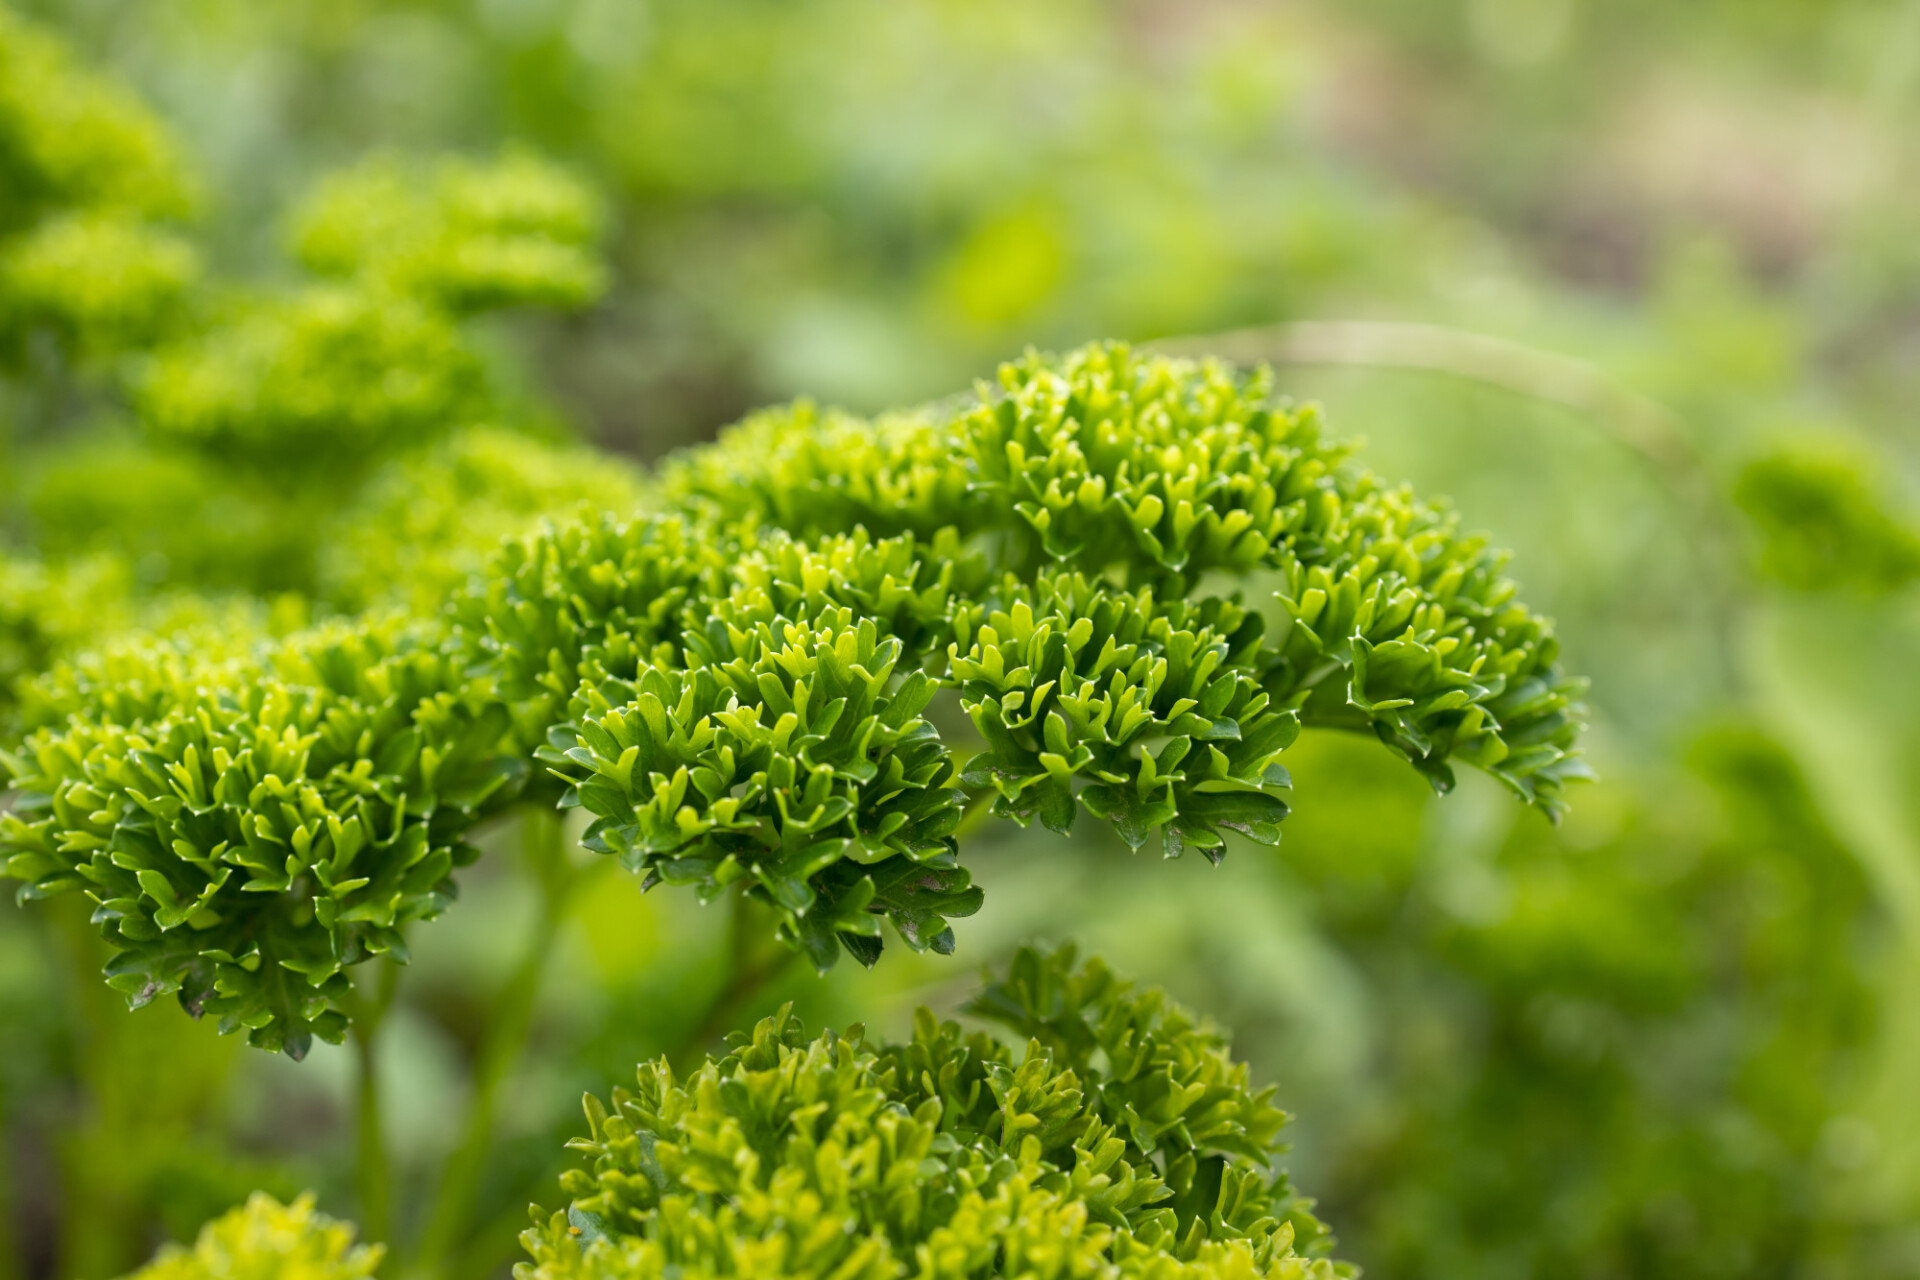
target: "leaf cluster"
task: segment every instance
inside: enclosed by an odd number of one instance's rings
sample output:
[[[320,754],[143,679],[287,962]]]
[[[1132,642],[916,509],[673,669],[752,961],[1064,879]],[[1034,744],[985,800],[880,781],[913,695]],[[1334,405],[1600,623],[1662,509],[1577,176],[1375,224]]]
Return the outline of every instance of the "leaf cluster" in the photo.
[[[317,280],[284,296],[245,297],[212,306],[206,322],[160,352],[136,384],[135,408],[155,437],[271,473],[351,470],[483,418],[492,406],[482,358],[460,321],[479,312],[517,306],[581,307],[597,299],[606,284],[594,243],[599,223],[598,207],[588,188],[555,167],[525,154],[511,152],[487,163],[448,159],[429,166],[383,156],[323,181],[290,219],[291,248]]]
[[[134,347],[161,332],[172,309],[200,276],[198,254],[166,224],[190,213],[198,199],[171,136],[143,105],[117,85],[82,68],[59,40],[0,8],[0,371],[28,358],[28,335],[47,330],[75,355],[93,358]]]
[[[1497,552],[1457,533],[1452,517],[1354,469],[1311,412],[1278,404],[1266,375],[1099,345],[1012,364],[974,399],[866,422],[801,406],[765,415],[668,467],[645,496],[652,514],[582,518],[506,544],[437,617],[342,621],[229,658],[159,644],[73,664],[35,687],[54,715],[9,758],[25,799],[0,833],[0,850],[32,896],[79,889],[96,899],[100,926],[124,949],[111,980],[136,1000],[171,991],[270,1048],[342,1033],[347,966],[403,949],[403,927],[443,910],[470,825],[515,797],[535,757],[550,773],[523,794],[589,811],[586,845],[656,882],[745,891],[777,908],[780,934],[824,970],[843,949],[869,965],[882,953],[884,922],[912,949],[952,950],[951,918],[978,910],[982,895],[959,860],[958,831],[974,806],[1065,832],[1084,808],[1136,846],[1220,856],[1231,834],[1273,844],[1288,806],[1282,754],[1304,725],[1366,730],[1443,789],[1457,760],[1483,768],[1550,815],[1583,768],[1575,749],[1578,684],[1561,673],[1550,629],[1516,601]]]
[[[429,447],[392,457],[370,473],[351,501],[328,514],[315,568],[314,594],[334,609],[352,614],[374,607],[402,607],[419,616],[430,616],[469,583],[507,541],[527,535],[549,517],[635,511],[642,502],[642,478],[626,460],[584,446],[496,426],[477,426],[453,432]]]
[[[668,492],[736,516],[748,514],[803,536],[851,532],[908,533],[924,544],[945,529],[989,557],[995,571],[1028,581],[1063,572],[1080,573],[1098,588],[1150,589],[1163,610],[1231,605],[1236,591],[1267,596],[1222,673],[1240,669],[1307,722],[1370,728],[1444,790],[1455,758],[1487,770],[1529,801],[1557,813],[1564,784],[1583,775],[1574,753],[1576,683],[1560,673],[1551,628],[1517,602],[1502,553],[1459,531],[1457,516],[1350,465],[1348,446],[1326,439],[1318,412],[1277,402],[1270,372],[1144,355],[1119,344],[1094,344],[1057,359],[1035,355],[1006,365],[970,406],[930,410],[874,425],[808,408],[762,415],[668,473]],[[1000,711],[1036,723],[1038,700]],[[1009,653],[1008,672],[1033,671],[1023,656]]]
[[[452,870],[475,856],[461,837],[513,785],[515,764],[498,753],[505,710],[470,693],[460,663],[400,623],[324,626],[285,642],[230,655],[204,644],[154,642],[106,649],[60,669],[49,697],[60,721],[0,760],[25,798],[0,818],[0,847],[25,899],[79,890],[95,901],[94,922],[119,950],[107,967],[107,982],[137,1006],[172,992],[191,1014],[215,1014],[223,1031],[246,1030],[251,1044],[301,1057],[315,1035],[337,1042],[346,1029],[352,987],[343,970],[376,955],[406,958],[404,928],[443,910],[453,895]]]
[[[354,1245],[354,1228],[317,1212],[310,1193],[285,1206],[264,1193],[255,1193],[247,1203],[204,1225],[192,1246],[165,1245],[150,1263],[126,1280],[371,1280],[385,1252],[378,1244]]]
[[[530,153],[510,150],[489,164],[448,157],[424,168],[395,155],[379,155],[325,179],[291,220],[290,237],[295,257],[315,275],[376,284],[402,296],[421,299],[455,315],[526,304],[573,310],[597,300],[607,282],[595,245],[602,231],[603,212],[589,189]]]
[[[1084,807],[1137,849],[1157,833],[1169,857],[1194,847],[1217,860],[1230,833],[1273,844],[1287,809],[1281,754],[1305,724],[1368,729],[1444,790],[1457,760],[1482,767],[1552,815],[1584,767],[1575,752],[1578,683],[1561,674],[1549,628],[1516,602],[1497,553],[1457,533],[1452,518],[1347,466],[1343,449],[1322,440],[1316,415],[1275,405],[1266,377],[1103,346],[1010,365],[975,404],[866,422],[805,407],[763,416],[668,468],[661,489],[684,514],[557,533],[523,550],[468,626],[486,629],[509,691],[553,705],[581,681],[541,757],[572,786],[562,802],[591,811],[588,843],[658,880],[695,882],[711,893],[742,880],[788,913],[784,932],[825,966],[833,937],[870,963],[882,914],[911,946],[951,947],[943,918],[977,906],[951,840],[972,788],[1004,816],[1066,832]],[[953,692],[981,744],[963,756],[923,713],[937,691]]]
[[[636,1087],[585,1101],[591,1133],[571,1144],[588,1164],[563,1176],[568,1208],[536,1219],[522,1239],[533,1260],[516,1269],[517,1280],[662,1280],[670,1276],[840,1277],[844,1280],[987,1277],[1188,1280],[1331,1280],[1354,1272],[1326,1257],[1333,1243],[1285,1174],[1271,1168],[1286,1117],[1272,1102],[1273,1089],[1255,1090],[1218,1035],[1154,991],[1139,992],[1094,961],[1079,967],[1071,948],[1044,954],[1029,949],[969,1008],[1027,1037],[1023,1052],[919,1009],[908,1042],[872,1044],[860,1027],[810,1038],[787,1010],[732,1038],[732,1051],[679,1079],[664,1060],[640,1067]]]

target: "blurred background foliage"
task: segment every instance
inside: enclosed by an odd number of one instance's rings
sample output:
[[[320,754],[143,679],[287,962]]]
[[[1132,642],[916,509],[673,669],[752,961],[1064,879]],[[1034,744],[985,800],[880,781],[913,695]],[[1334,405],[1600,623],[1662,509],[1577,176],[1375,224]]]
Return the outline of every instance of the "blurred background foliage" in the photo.
[[[1278,851],[1238,847],[1220,868],[1158,866],[1092,834],[980,833],[989,907],[958,927],[960,952],[796,981],[728,1014],[740,1024],[789,995],[812,1022],[897,1024],[917,1000],[951,1008],[982,963],[1033,937],[1071,937],[1219,1019],[1299,1118],[1293,1167],[1352,1257],[1376,1277],[1920,1277],[1920,460],[1920,13],[1912,0],[1286,0],[965,0],[481,0],[453,3],[41,0],[0,16],[0,717],[21,717],[19,679],[127,629],[281,630],[328,611],[434,605],[495,541],[545,515],[635,503],[645,462],[763,403],[801,393],[861,410],[952,392],[1019,350],[1112,335],[1276,361],[1290,395],[1324,402],[1336,433],[1366,436],[1373,468],[1454,497],[1558,621],[1570,667],[1592,674],[1594,786],[1555,829],[1476,778],[1442,801],[1366,744],[1312,738],[1292,753],[1305,797]],[[247,1051],[163,1009],[127,1014],[94,975],[103,957],[75,904],[0,912],[0,1280],[107,1280],[257,1188],[352,1213],[349,1054],[321,1047],[303,1065]],[[479,1174],[455,1274],[502,1274],[530,1199],[549,1196],[581,1094],[700,1034],[729,942],[725,916],[604,873],[568,899],[522,1057],[501,1059],[488,1015],[546,926],[529,871],[504,852],[464,873],[461,909],[415,934],[413,972],[383,1048],[403,1204],[421,1219],[451,1157]],[[463,1105],[477,1085],[502,1091],[501,1126],[483,1153],[462,1144]]]

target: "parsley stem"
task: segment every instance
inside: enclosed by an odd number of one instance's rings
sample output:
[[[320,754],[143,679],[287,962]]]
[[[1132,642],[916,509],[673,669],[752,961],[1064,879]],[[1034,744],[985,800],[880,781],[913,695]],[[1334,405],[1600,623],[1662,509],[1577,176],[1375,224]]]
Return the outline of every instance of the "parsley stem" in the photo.
[[[546,968],[576,888],[611,860],[598,858],[592,866],[576,871],[567,856],[563,816],[533,806],[522,810],[522,852],[540,891],[541,909],[520,960],[489,1004],[491,1015],[475,1062],[473,1086],[463,1137],[446,1164],[411,1271],[421,1277],[440,1277],[468,1237],[487,1154],[493,1140],[502,1092],[524,1054]]]
[[[356,1160],[355,1185],[360,1207],[362,1231],[368,1241],[385,1242],[392,1238],[392,1170],[384,1132],[384,1110],[378,1049],[379,1032],[398,986],[399,965],[389,959],[376,963],[371,996],[357,992],[357,1007],[351,1020],[356,1078]]]
[[[770,947],[762,943],[759,936],[766,922],[763,914],[745,893],[736,894],[732,903],[726,979],[667,1055],[676,1073],[683,1075],[692,1069],[716,1038],[736,1027],[743,1012],[764,990],[782,977],[802,958],[803,952],[774,939]]]

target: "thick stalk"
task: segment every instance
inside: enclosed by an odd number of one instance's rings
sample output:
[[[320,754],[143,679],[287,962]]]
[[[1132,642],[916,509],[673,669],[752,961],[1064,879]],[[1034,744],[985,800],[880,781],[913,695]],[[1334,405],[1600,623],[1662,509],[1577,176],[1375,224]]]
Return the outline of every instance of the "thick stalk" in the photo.
[[[21,1280],[26,1264],[19,1230],[22,1206],[16,1196],[15,1162],[19,1155],[12,1131],[0,1123],[0,1280]],[[20,1106],[18,1100],[0,1091],[0,1122]],[[6,810],[5,783],[0,781],[0,814]],[[0,912],[19,912],[17,907],[0,906]],[[4,928],[20,927],[18,920],[10,920]]]
[[[16,1222],[19,1209],[13,1194],[13,1151],[0,1146],[0,1280],[18,1280],[22,1273],[23,1261],[20,1242],[17,1237]],[[11,1100],[0,1098],[0,1110],[10,1105]]]
[[[522,851],[540,892],[540,909],[525,948],[510,976],[490,1004],[491,1015],[475,1063],[472,1093],[462,1137],[443,1173],[411,1272],[426,1279],[450,1274],[448,1265],[468,1237],[481,1175],[494,1135],[500,1096],[524,1052],[545,970],[575,889],[607,859],[586,871],[575,871],[567,860],[561,816],[530,808],[523,816]]]
[[[392,1240],[393,1216],[393,1191],[390,1159],[385,1140],[384,1111],[379,1070],[378,1036],[397,987],[399,967],[390,960],[377,961],[372,993],[360,992],[351,1022],[356,1074],[356,1142],[355,1187],[360,1206],[360,1224],[365,1239],[376,1242]]]
[[[75,1076],[80,1087],[80,1118],[57,1142],[61,1187],[60,1273],[80,1277],[116,1275],[138,1260],[137,1232],[141,1208],[129,1164],[119,1147],[127,1140],[134,1100],[129,1097],[126,1077],[114,1070],[119,1020],[127,1015],[118,996],[97,977],[104,957],[97,937],[75,903],[48,904],[55,919],[52,931],[74,989],[67,1006],[74,1011]]]
[[[667,1055],[676,1072],[684,1074],[698,1061],[713,1041],[734,1027],[743,1012],[764,990],[795,966],[803,953],[774,940],[765,946],[766,921],[757,903],[742,893],[734,896],[731,912],[727,976],[706,1006]]]

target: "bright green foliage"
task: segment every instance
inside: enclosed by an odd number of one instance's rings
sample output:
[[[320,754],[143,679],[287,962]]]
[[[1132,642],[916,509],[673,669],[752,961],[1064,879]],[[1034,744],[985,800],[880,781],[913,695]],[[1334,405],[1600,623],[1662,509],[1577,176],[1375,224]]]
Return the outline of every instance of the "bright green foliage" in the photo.
[[[6,246],[0,257],[0,314],[9,330],[41,327],[54,332],[66,347],[88,357],[137,348],[158,338],[175,319],[188,291],[198,280],[200,265],[194,249],[178,236],[117,214],[83,214],[49,220]]]
[[[199,271],[192,247],[152,221],[184,215],[193,205],[193,192],[170,139],[157,119],[116,85],[82,70],[58,40],[0,8],[0,367],[21,361],[31,334],[47,331],[68,353],[93,358],[136,347],[161,333]]]
[[[1779,450],[1751,461],[1740,474],[1733,496],[1761,534],[1761,567],[1771,577],[1798,591],[1850,589],[1868,592],[1890,591],[1920,578],[1920,522],[1891,509],[1863,460],[1831,449],[1801,446]]]
[[[1269,374],[1240,375],[1227,366],[1147,357],[1113,345],[1084,348],[1057,362],[1036,356],[1002,368],[999,387],[965,410],[885,424],[861,447],[852,421],[802,410],[762,417],[672,475],[670,486],[730,513],[750,512],[797,533],[900,530],[925,540],[945,526],[984,543],[996,569],[1024,578],[1069,569],[1134,592],[1146,588],[1169,609],[1235,575],[1275,589],[1274,622],[1237,641],[1237,664],[1280,708],[1302,711],[1305,721],[1369,726],[1443,788],[1451,783],[1451,757],[1485,768],[1526,798],[1555,813],[1564,781],[1583,775],[1570,750],[1578,725],[1568,709],[1579,686],[1556,671],[1557,646],[1546,626],[1516,603],[1498,552],[1458,534],[1455,518],[1348,465],[1346,448],[1323,439],[1317,413],[1276,405]],[[1012,754],[991,738],[1010,802],[1045,775],[1040,702],[1053,675],[1019,640],[1002,656],[1035,698],[987,708],[1023,741]],[[1065,632],[1049,631],[1041,645],[1067,643]],[[1073,739],[1101,741],[1076,723]],[[1141,804],[1153,784],[1134,779]],[[1079,617],[1056,616],[1068,631]]]
[[[670,469],[663,490],[714,525],[696,537],[676,518],[559,534],[516,554],[480,614],[515,693],[558,696],[578,673],[589,677],[543,757],[575,786],[566,799],[595,813],[588,842],[665,881],[696,881],[711,893],[744,878],[788,913],[784,931],[825,965],[828,929],[868,963],[877,950],[870,914],[887,914],[913,947],[951,945],[941,919],[977,905],[947,837],[963,811],[956,782],[993,792],[998,813],[1065,831],[1082,805],[1139,848],[1158,830],[1170,856],[1194,846],[1217,858],[1229,831],[1274,843],[1288,780],[1277,759],[1304,722],[1369,728],[1444,789],[1455,757],[1485,768],[1552,814],[1583,767],[1573,752],[1576,683],[1559,674],[1546,626],[1515,603],[1495,553],[1454,533],[1450,519],[1350,469],[1310,414],[1277,409],[1265,378],[1103,346],[1010,366],[977,406],[864,423],[806,408],[766,416]],[[956,690],[985,747],[952,773],[923,706],[937,687]],[[1274,623],[1230,587],[1234,578],[1275,591]]]
[[[156,448],[150,441],[123,429],[81,433],[38,451],[21,482],[36,546],[50,561],[109,555],[125,560],[132,569],[132,589],[182,585],[203,592],[275,592],[304,587],[312,574],[310,543],[319,518],[302,495],[285,486],[238,483],[224,461],[190,449]]]
[[[285,1206],[263,1193],[256,1193],[244,1205],[203,1226],[192,1248],[166,1245],[151,1263],[126,1280],[370,1280],[383,1257],[383,1245],[353,1244],[354,1228],[316,1212],[310,1193]]]
[[[50,570],[40,562],[12,557],[0,551],[0,730],[12,730],[11,717],[18,703],[18,683],[45,670],[56,656],[103,626],[100,611],[122,612],[127,585],[125,566],[111,559],[96,559]]]
[[[572,309],[593,301],[605,288],[605,273],[593,248],[603,218],[592,192],[564,173],[528,154],[511,152],[489,165],[446,159],[422,175],[395,157],[380,157],[326,179],[293,220],[293,247],[302,264],[319,275],[359,278],[458,312],[528,304]]]
[[[917,671],[890,688],[904,651],[897,638],[882,639],[875,621],[838,608],[807,623],[783,621],[735,631],[716,619],[703,664],[686,673],[649,664],[635,681],[613,681],[584,695],[577,746],[548,758],[592,771],[567,797],[597,815],[586,843],[670,883],[698,883],[715,890],[745,879],[786,912],[785,931],[822,970],[833,964],[842,941],[868,964],[881,952],[879,912],[887,916],[910,946],[950,952],[954,942],[944,916],[973,914],[982,898],[955,864],[952,834],[964,812],[953,763],[935,728],[920,716],[935,687]]]
[[[1376,1042],[1363,1067],[1325,1082],[1312,1116],[1326,1125],[1315,1187],[1349,1240],[1365,1240],[1371,1275],[1633,1276],[1733,1279],[1780,1272],[1903,1275],[1852,1260],[1873,1257],[1884,1218],[1809,1192],[1807,1178],[1845,1179],[1851,1108],[1859,1105],[1860,1072],[1889,1016],[1879,998],[1894,933],[1869,871],[1834,831],[1793,754],[1770,736],[1737,722],[1697,733],[1658,803],[1631,803],[1594,844],[1573,844],[1537,827],[1462,848],[1454,879],[1393,846],[1404,792],[1344,750],[1328,764],[1356,782],[1349,810],[1302,815],[1319,829],[1294,833],[1307,881],[1286,887],[1312,901],[1324,942],[1349,957],[1377,1008]],[[1528,1212],[1511,1213],[1519,1187]]]
[[[106,651],[56,672],[50,701],[66,718],[1,758],[26,798],[0,818],[0,849],[28,899],[78,889],[99,903],[94,919],[120,952],[108,966],[108,982],[137,1006],[170,992],[193,1014],[214,1013],[223,1031],[246,1029],[251,1043],[302,1057],[314,1035],[337,1042],[346,1030],[347,967],[379,954],[405,959],[404,926],[438,914],[452,897],[451,871],[475,854],[460,838],[510,784],[514,764],[498,755],[505,710],[467,694],[463,665],[399,624],[324,627],[251,655],[207,655],[203,646],[150,643]]]
[[[438,622],[339,624],[243,660],[201,664],[161,648],[110,674],[78,665],[48,682],[53,707],[68,686],[79,715],[40,731],[16,755],[26,802],[0,839],[34,896],[77,888],[104,902],[102,925],[126,948],[112,981],[137,999],[172,990],[269,1046],[340,1034],[344,966],[401,948],[404,924],[440,911],[468,824],[509,797],[535,750],[566,786],[532,790],[593,814],[585,843],[648,877],[717,895],[735,884],[778,908],[782,936],[824,970],[844,948],[869,965],[881,954],[883,920],[913,949],[952,950],[949,920],[981,905],[954,836],[970,803],[1063,832],[1083,806],[1138,848],[1158,832],[1170,857],[1192,847],[1217,860],[1230,833],[1275,843],[1289,780],[1278,759],[1304,723],[1368,729],[1443,789],[1455,758],[1483,767],[1550,814],[1582,767],[1572,748],[1578,717],[1546,626],[1514,602],[1495,553],[1455,534],[1449,518],[1351,468],[1311,414],[1278,408],[1266,377],[1099,346],[1007,367],[1000,392],[867,425],[803,408],[768,416],[671,468],[648,501],[677,513],[581,520],[507,545]]]
[[[463,594],[454,607],[464,644],[487,657],[486,673],[514,711],[527,750],[535,749],[564,717],[568,702],[586,681],[636,675],[640,663],[657,657],[670,662],[683,627],[683,611],[718,593],[730,558],[742,550],[699,522],[680,517],[652,517],[627,521],[608,516],[561,525],[502,548],[474,590]]]
[[[0,233],[13,232],[48,211],[78,206],[156,217],[172,217],[187,213],[195,201],[170,138],[146,107],[110,81],[83,70],[58,40],[0,9]]]
[[[181,442],[236,464],[304,474],[359,464],[370,456],[421,442],[478,413],[483,403],[480,364],[447,316],[404,296],[371,289],[314,288],[288,298],[244,309],[233,323],[159,357],[138,388],[137,407],[147,427],[162,439]]]
[[[969,1008],[1027,1039],[1023,1052],[919,1010],[910,1042],[869,1044],[860,1028],[810,1039],[786,1009],[680,1080],[664,1060],[640,1067],[636,1088],[586,1100],[591,1135],[572,1144],[589,1164],[562,1177],[571,1204],[521,1237],[535,1260],[516,1269],[517,1280],[655,1280],[715,1277],[960,1280],[975,1277],[1195,1280],[1332,1280],[1352,1270],[1325,1258],[1332,1241],[1285,1176],[1270,1169],[1286,1117],[1229,1056],[1224,1040],[1155,990],[1137,991],[1094,961],[1078,966],[1070,948],[1046,956],[1028,949]]]
[[[1233,601],[1159,605],[1147,587],[1133,593],[1107,589],[1076,574],[1042,577],[1034,605],[1021,598],[964,630],[951,667],[966,709],[990,746],[969,763],[968,782],[999,789],[1001,811],[1023,819],[1036,815],[1051,829],[1065,832],[1074,822],[1075,781],[1086,782],[1077,797],[1094,815],[1111,820],[1127,844],[1138,849],[1159,828],[1169,857],[1196,846],[1217,860],[1228,829],[1273,844],[1286,806],[1272,793],[1290,784],[1276,757],[1299,733],[1298,717],[1259,686],[1248,660],[1258,652],[1260,620]]]
[[[596,512],[632,511],[641,505],[641,479],[626,461],[578,445],[554,442],[498,428],[478,427],[459,431],[435,445],[391,459],[369,477],[352,504],[332,515],[320,548],[316,593],[334,607],[352,612],[376,605],[404,605],[429,615],[456,592],[507,540],[531,533],[542,518],[572,514],[583,507]]]

